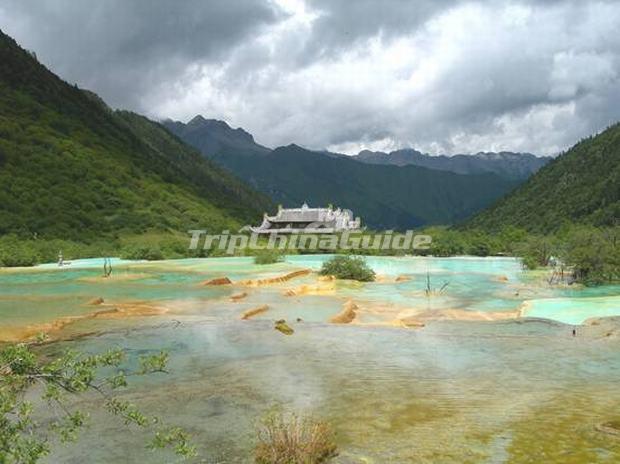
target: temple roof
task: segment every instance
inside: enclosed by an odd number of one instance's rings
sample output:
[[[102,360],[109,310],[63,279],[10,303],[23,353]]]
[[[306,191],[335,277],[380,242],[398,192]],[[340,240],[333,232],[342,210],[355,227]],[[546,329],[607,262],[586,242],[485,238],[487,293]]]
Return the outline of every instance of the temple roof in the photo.
[[[328,209],[311,209],[309,208],[304,210],[298,209],[284,209],[278,212],[276,216],[269,217],[270,220],[276,222],[316,222],[325,220]]]
[[[292,223],[303,222],[307,223],[314,222],[323,222],[332,221],[338,218],[353,219],[351,213],[346,210],[327,208],[311,208],[305,203],[299,208],[280,208],[275,216],[267,216],[267,219],[271,222],[285,222]]]
[[[265,214],[262,224],[258,227],[251,228],[252,232],[269,233],[273,231],[280,231],[284,233],[290,233],[294,231],[321,230],[335,230],[356,229],[360,227],[360,219],[354,220],[352,212],[348,210],[334,209],[331,206],[327,208],[311,208],[305,203],[299,208],[285,208],[279,207],[277,214],[273,216],[269,216]]]

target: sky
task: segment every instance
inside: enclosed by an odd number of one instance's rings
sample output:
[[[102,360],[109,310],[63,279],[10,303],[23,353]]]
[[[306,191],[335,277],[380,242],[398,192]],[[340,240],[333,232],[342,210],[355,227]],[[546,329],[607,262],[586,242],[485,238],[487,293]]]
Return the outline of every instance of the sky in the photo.
[[[64,79],[99,93],[113,108],[129,109],[154,118],[187,121],[199,113],[208,118],[222,119],[253,134],[258,142],[271,147],[295,143],[311,148],[352,154],[364,149],[387,151],[411,146],[434,155],[506,150],[552,156],[620,119],[620,2],[571,0],[233,0],[38,0],[0,0],[0,29],[37,54],[39,60]]]

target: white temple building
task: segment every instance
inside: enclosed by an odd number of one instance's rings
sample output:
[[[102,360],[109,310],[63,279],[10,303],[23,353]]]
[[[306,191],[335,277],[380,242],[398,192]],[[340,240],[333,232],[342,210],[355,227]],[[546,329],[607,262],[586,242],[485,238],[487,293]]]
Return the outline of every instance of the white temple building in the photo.
[[[347,230],[358,230],[361,226],[361,222],[359,217],[355,218],[350,210],[334,209],[330,206],[326,208],[311,208],[305,203],[299,208],[283,208],[279,206],[277,214],[271,217],[265,213],[261,226],[249,228],[252,232],[261,234],[282,233],[328,233],[339,232]]]

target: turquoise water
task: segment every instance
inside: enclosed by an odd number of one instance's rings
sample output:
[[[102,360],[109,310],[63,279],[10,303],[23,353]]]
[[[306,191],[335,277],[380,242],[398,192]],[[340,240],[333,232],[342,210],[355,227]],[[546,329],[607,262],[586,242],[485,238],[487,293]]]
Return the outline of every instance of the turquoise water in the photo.
[[[282,264],[255,266],[250,258],[193,259],[155,262],[114,262],[112,279],[101,278],[103,260],[83,260],[61,269],[54,265],[18,270],[0,270],[0,335],[6,336],[68,315],[81,316],[119,304],[142,303],[166,308],[169,313],[148,317],[79,319],[53,335],[67,340],[43,347],[50,356],[71,348],[96,354],[115,346],[124,349],[133,363],[138,355],[167,349],[170,354],[170,374],[134,379],[129,387],[118,392],[123,398],[190,431],[201,455],[194,462],[251,463],[257,423],[272,408],[312,415],[328,421],[336,431],[340,453],[335,463],[577,463],[620,463],[620,440],[595,430],[598,423],[619,419],[620,329],[616,318],[579,326],[574,337],[571,326],[595,317],[620,315],[620,287],[550,287],[543,279],[523,271],[516,258],[367,258],[379,278],[375,283],[323,282],[313,274],[273,285],[243,286],[240,281],[274,277],[307,267],[317,271],[327,256],[291,256]],[[90,425],[75,446],[54,445],[48,463],[173,462],[173,456],[154,454],[141,445],[148,439],[138,430],[128,429],[97,409],[101,399],[84,394],[76,401],[91,412]],[[406,329],[389,326],[397,318],[411,315],[456,310],[461,314],[511,311],[524,307],[526,318],[501,321],[430,320],[422,329]],[[357,319],[350,326],[325,323],[351,298],[359,306]],[[273,320],[285,318],[296,332],[286,337],[273,329]],[[207,279],[227,276],[236,284],[217,288],[200,285]],[[266,304],[270,309],[252,320],[240,321],[242,312]],[[444,292],[426,297],[427,275],[436,290],[447,282]],[[41,421],[52,419],[46,407],[36,408]],[[86,304],[95,297],[105,298],[104,307]],[[234,303],[229,297],[246,291],[246,298]],[[410,280],[396,282],[398,275]],[[90,336],[70,339],[87,332]]]
[[[0,336],[27,324],[49,323],[61,317],[86,315],[96,310],[87,303],[95,298],[102,298],[108,303],[145,302],[159,303],[176,301],[213,300],[226,297],[235,292],[229,287],[207,287],[199,285],[202,281],[226,275],[235,280],[272,277],[287,271],[291,267],[284,264],[260,268],[252,264],[252,258],[213,259],[193,259],[158,262],[137,262],[113,260],[113,276],[107,280],[102,277],[103,259],[75,260],[71,265],[60,268],[55,264],[39,266],[35,268],[14,270],[0,268]]]
[[[620,296],[610,296],[606,297],[589,298],[589,297],[534,300],[529,303],[528,309],[525,314],[529,317],[537,317],[557,320],[567,324],[580,324],[591,318],[617,316],[620,311]]]
[[[324,255],[289,256],[285,262],[266,266],[254,265],[252,258],[221,258],[173,260],[157,262],[136,262],[113,259],[113,276],[109,279],[102,278],[103,259],[76,260],[69,266],[60,268],[55,264],[42,265],[32,269],[0,270],[0,339],[22,327],[52,322],[66,316],[84,316],[98,309],[86,304],[94,298],[102,298],[109,304],[144,302],[163,305],[172,312],[232,319],[239,317],[242,312],[258,305],[269,304],[270,311],[256,317],[264,319],[287,318],[323,322],[336,313],[347,299],[352,299],[362,308],[358,320],[362,323],[387,323],[402,316],[419,312],[450,310],[496,313],[524,308],[526,316],[547,318],[569,324],[580,324],[590,318],[620,315],[619,285],[593,288],[548,286],[542,278],[535,281],[523,271],[518,260],[511,258],[484,258],[368,257],[367,261],[379,276],[376,283],[358,284],[339,282],[330,285],[318,282],[316,275],[299,278],[282,284],[247,289],[248,297],[239,303],[232,303],[227,299],[244,288],[239,286],[211,287],[199,285],[206,280],[226,276],[234,282],[279,276],[295,270],[310,268],[317,271],[328,256]],[[321,287],[304,295],[283,298],[283,292],[303,285]],[[445,290],[430,297],[426,296],[427,277],[435,290],[445,285]],[[395,282],[397,276],[409,279],[401,282]]]
[[[46,269],[50,270],[55,269],[59,269],[64,270],[102,268],[104,263],[104,258],[89,258],[85,259],[78,259],[65,261],[62,267],[55,263],[45,263],[36,266],[36,269]],[[109,262],[113,267],[122,265],[133,264],[146,261],[137,261],[127,260],[115,257],[109,258]]]
[[[164,349],[170,351],[170,374],[140,379],[119,394],[124,398],[191,431],[202,457],[194,462],[250,463],[257,422],[272,408],[315,416],[329,422],[336,431],[340,453],[336,463],[407,463],[412,462],[471,463],[612,463],[620,461],[620,440],[596,431],[595,425],[618,417],[620,349],[617,326],[586,327],[574,338],[561,324],[504,322],[489,323],[441,322],[419,331],[290,322],[296,333],[288,337],[274,331],[269,321],[232,322],[189,320],[179,323],[121,330],[49,348],[57,351],[69,347],[98,353],[113,345],[125,348],[131,357]],[[118,422],[93,409],[89,428],[75,446],[56,446],[48,462],[83,463],[86,455],[89,462],[172,462],[171,456],[151,454],[138,444],[148,438],[135,429],[128,434]],[[80,406],[97,405],[97,398],[81,397]],[[613,337],[604,334],[615,329]]]

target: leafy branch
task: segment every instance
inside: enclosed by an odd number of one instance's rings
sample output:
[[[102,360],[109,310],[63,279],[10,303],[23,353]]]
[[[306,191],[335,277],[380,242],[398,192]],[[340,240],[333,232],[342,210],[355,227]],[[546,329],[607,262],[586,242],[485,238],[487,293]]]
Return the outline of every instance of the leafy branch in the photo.
[[[122,367],[126,360],[125,352],[120,349],[110,350],[102,354],[88,355],[70,349],[57,359],[45,360],[35,354],[27,343],[6,346],[0,352],[0,463],[33,464],[50,453],[52,440],[56,438],[63,442],[76,441],[79,432],[88,422],[88,412],[71,409],[68,403],[68,396],[91,391],[102,397],[106,411],[122,420],[126,426],[136,426],[154,433],[149,446],[154,449],[170,449],[182,459],[197,455],[195,448],[190,442],[189,435],[180,428],[166,425],[158,417],[146,415],[136,406],[113,396],[115,391],[128,386],[128,377],[167,373],[168,353],[164,352],[140,357],[138,369],[133,370]],[[33,417],[34,405],[25,399],[25,393],[38,384],[43,390],[41,398],[49,407],[60,412],[55,421],[47,427],[37,423]],[[107,377],[101,373],[112,371]]]

